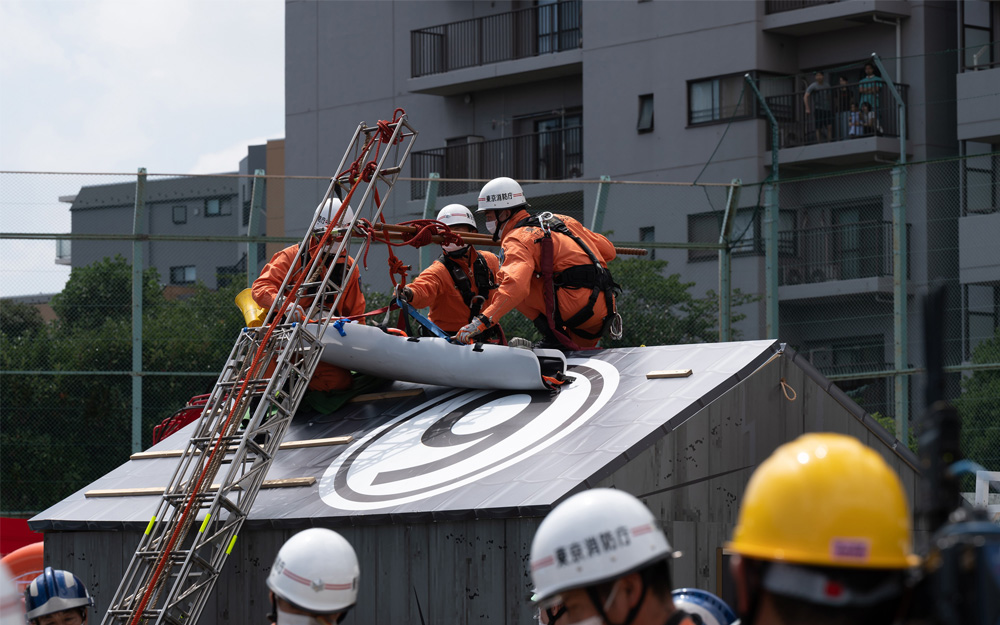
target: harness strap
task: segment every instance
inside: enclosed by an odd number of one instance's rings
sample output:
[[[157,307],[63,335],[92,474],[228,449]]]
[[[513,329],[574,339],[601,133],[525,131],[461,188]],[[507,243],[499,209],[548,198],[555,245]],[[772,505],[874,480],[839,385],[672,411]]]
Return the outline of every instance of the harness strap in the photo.
[[[442,263],[449,272],[456,287],[459,291],[465,304],[470,310],[469,323],[481,311],[483,304],[488,297],[489,291],[497,288],[494,276],[483,256],[477,253],[476,259],[471,263],[471,267],[477,292],[473,293],[471,283],[467,274],[455,260],[444,254],[438,257],[437,261]]]
[[[539,216],[529,216],[515,224],[515,228],[534,226],[543,229],[543,236],[535,241],[542,245],[541,273],[545,284],[546,315],[549,325],[559,325],[585,338],[596,339],[605,335],[614,319],[615,313],[614,292],[619,289],[608,270],[583,240],[569,229],[562,220],[554,216],[546,219],[544,225]],[[553,257],[551,231],[568,236],[581,248],[591,261],[592,265],[579,265],[568,268],[558,274],[553,273]],[[555,290],[559,288],[587,288],[591,288],[591,293],[586,304],[566,321],[562,319]],[[577,327],[593,317],[595,304],[600,293],[604,294],[607,312],[598,333],[591,333]],[[561,343],[569,347],[557,333],[553,331],[553,335]],[[546,274],[551,278],[546,281]]]

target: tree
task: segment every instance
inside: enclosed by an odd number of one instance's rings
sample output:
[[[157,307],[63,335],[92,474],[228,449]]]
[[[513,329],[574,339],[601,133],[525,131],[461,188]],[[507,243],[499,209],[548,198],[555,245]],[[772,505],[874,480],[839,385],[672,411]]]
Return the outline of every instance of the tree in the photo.
[[[997,421],[997,417],[1000,413],[1000,370],[979,370],[962,380],[962,393],[954,402],[962,420],[961,433],[962,454],[991,470],[1000,469],[1000,426]],[[987,364],[1000,362],[1000,327],[994,336],[978,345],[972,353],[972,364]]]
[[[0,470],[5,484],[0,493],[0,509],[7,511],[38,511],[126,461],[131,450],[132,377],[117,372],[132,370],[131,268],[121,256],[74,269],[62,293],[53,298],[53,307],[61,318],[47,327],[23,308],[0,306],[0,366],[5,373],[0,378],[3,409],[0,413]],[[152,427],[182,406],[190,397],[210,390],[244,323],[233,300],[240,288],[234,285],[214,292],[199,284],[184,299],[165,299],[155,270],[143,271],[143,370],[149,372],[211,372],[203,377],[184,375],[147,375],[143,377],[143,441],[149,441]],[[11,371],[38,370],[54,373],[42,375],[9,373]],[[57,372],[110,372],[84,375]]]
[[[617,300],[618,310],[623,319],[623,334],[621,340],[608,343],[611,347],[647,345],[668,345],[718,341],[718,298],[711,290],[702,299],[691,294],[692,282],[682,282],[679,274],[663,275],[668,261],[635,258],[625,260],[617,259],[609,265],[616,282],[622,285],[623,292]],[[733,308],[758,299],[736,289],[733,293]],[[743,319],[746,315],[738,314],[732,316],[732,323]],[[734,339],[739,334],[734,329]]]

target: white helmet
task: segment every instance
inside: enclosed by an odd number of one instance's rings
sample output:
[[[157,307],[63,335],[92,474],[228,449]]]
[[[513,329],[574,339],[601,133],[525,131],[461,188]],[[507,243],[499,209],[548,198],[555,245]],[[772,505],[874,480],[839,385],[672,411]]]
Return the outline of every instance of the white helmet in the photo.
[[[463,205],[459,204],[449,204],[441,209],[437,215],[437,220],[450,227],[456,225],[467,225],[472,227],[474,231],[478,231],[475,219],[471,211]]]
[[[572,496],[552,510],[539,526],[532,543],[530,562],[537,601],[542,602],[566,590],[586,587],[616,579],[641,569],[659,560],[680,555],[674,552],[650,510],[632,495],[619,490],[600,488],[585,491]]]
[[[342,200],[335,197],[330,197],[316,207],[320,212],[313,230],[325,231],[329,223],[336,215],[342,205]],[[337,224],[338,227],[345,227],[350,225],[354,217],[354,213],[352,208],[349,204]]]
[[[696,621],[706,625],[730,625],[737,620],[736,614],[723,600],[713,594],[703,590],[691,588],[673,589],[672,594],[673,603],[676,608],[696,617]]]
[[[300,609],[316,614],[330,614],[343,611],[356,603],[358,590],[359,566],[355,551],[345,538],[332,530],[321,528],[310,528],[296,534],[286,541],[279,551],[266,581],[268,588],[276,595]]]
[[[494,210],[501,210],[520,206],[527,203],[521,187],[516,181],[508,177],[499,177],[488,182],[479,193],[477,213]]]

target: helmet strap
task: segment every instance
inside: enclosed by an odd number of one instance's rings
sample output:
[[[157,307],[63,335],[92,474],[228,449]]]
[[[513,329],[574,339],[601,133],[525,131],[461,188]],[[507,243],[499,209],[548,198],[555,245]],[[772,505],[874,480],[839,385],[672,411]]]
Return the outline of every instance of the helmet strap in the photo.
[[[277,601],[276,597],[272,591],[271,596],[271,612],[266,615],[266,617],[270,623],[277,623]]]
[[[509,210],[510,214],[507,218],[501,221],[499,217],[500,210],[496,211],[498,217],[497,222],[496,228],[493,233],[492,238],[494,242],[498,242],[500,240],[500,236],[505,226],[510,220],[513,217],[515,210],[510,208],[501,210]]]
[[[640,574],[641,585],[642,590],[638,601],[635,606],[630,609],[622,623],[613,623],[606,613],[604,604],[607,600],[607,597],[603,602],[598,595],[595,587],[588,587],[586,590],[591,601],[603,621],[608,625],[631,625],[635,619],[644,602],[648,589],[646,581]]]

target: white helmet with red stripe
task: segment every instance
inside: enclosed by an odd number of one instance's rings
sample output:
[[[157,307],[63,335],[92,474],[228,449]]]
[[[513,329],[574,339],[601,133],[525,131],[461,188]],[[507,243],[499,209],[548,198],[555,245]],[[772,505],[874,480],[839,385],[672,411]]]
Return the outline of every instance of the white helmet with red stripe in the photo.
[[[585,588],[622,577],[663,559],[677,556],[650,510],[634,496],[619,490],[600,488],[578,493],[555,507],[541,523],[532,542],[530,562],[536,602],[543,603],[570,589]]]
[[[502,210],[516,207],[526,204],[526,199],[520,185],[514,180],[508,177],[498,177],[488,182],[479,193],[477,213],[494,210]]]
[[[332,530],[321,528],[310,528],[296,534],[286,541],[279,551],[266,581],[268,588],[277,596],[298,608],[314,614],[331,614],[341,612],[355,604],[358,592],[359,566],[355,551],[345,538]]]

